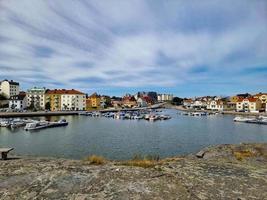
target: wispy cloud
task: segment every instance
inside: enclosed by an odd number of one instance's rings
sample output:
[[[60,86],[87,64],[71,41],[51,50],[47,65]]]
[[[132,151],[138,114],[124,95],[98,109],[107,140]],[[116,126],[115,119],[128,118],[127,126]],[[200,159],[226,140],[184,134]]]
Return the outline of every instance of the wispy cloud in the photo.
[[[103,1],[96,0],[88,1],[67,1],[63,0],[53,1],[45,1],[25,0],[19,1],[0,1],[0,78],[11,78],[23,82],[26,88],[34,84],[52,87],[64,87],[84,89],[113,89],[125,87],[144,88],[165,88],[182,93],[180,87],[191,84],[192,93],[200,87],[196,84],[208,87],[227,87],[231,92],[229,79],[235,79],[235,84],[241,88],[266,89],[267,80],[260,77],[267,74],[265,69],[267,65],[267,2],[262,0],[251,1],[247,0],[225,1],[208,0],[204,1],[165,1],[139,0],[127,1],[123,0]],[[252,85],[257,79],[261,79],[261,84]]]

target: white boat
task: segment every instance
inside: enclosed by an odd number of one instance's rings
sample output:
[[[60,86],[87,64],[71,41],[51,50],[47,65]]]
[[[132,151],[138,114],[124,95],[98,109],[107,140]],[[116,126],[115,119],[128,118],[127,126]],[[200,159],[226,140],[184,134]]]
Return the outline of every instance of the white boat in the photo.
[[[6,127],[10,126],[11,122],[12,121],[6,120],[4,120],[0,122],[0,127]]]
[[[251,121],[256,119],[254,118],[240,117],[235,117],[233,120],[236,122],[246,122]]]
[[[67,126],[68,124],[68,122],[64,119],[62,119],[56,122],[49,122],[48,127],[54,127]]]
[[[28,131],[30,130],[34,130],[43,129],[49,127],[49,123],[45,121],[40,121],[42,122],[37,122],[27,123],[25,127],[24,126],[24,130]]]
[[[16,122],[12,122],[10,126],[11,129],[17,128],[25,126],[26,123],[22,121],[18,121]]]
[[[158,117],[162,120],[165,120],[170,119],[172,118],[168,115],[161,115]]]

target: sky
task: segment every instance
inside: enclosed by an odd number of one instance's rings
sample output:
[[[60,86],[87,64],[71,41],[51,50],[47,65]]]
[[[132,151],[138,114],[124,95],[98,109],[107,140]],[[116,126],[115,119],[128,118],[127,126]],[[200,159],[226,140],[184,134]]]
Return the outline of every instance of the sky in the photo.
[[[229,95],[245,92],[267,92],[267,0],[261,0],[170,0],[74,0],[0,0],[0,79],[12,79],[20,82],[21,88],[25,90],[33,86],[44,86],[48,88],[74,88],[90,94],[96,91],[101,94],[118,95],[140,91],[156,91],[160,93],[172,93],[177,96],[188,97],[207,95]]]

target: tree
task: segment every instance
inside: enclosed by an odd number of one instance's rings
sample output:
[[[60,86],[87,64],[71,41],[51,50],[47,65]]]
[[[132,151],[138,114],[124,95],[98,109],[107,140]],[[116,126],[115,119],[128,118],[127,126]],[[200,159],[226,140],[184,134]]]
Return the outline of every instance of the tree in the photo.
[[[183,99],[178,97],[174,97],[172,101],[172,104],[175,105],[181,105],[183,101]]]
[[[45,109],[48,110],[52,109],[51,108],[50,102],[47,102],[45,105]]]

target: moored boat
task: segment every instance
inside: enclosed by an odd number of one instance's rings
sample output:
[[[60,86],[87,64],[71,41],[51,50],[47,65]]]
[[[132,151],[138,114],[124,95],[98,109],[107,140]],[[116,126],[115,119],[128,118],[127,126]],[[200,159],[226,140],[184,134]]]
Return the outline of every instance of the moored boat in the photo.
[[[42,122],[35,122],[27,123],[25,127],[24,126],[24,130],[28,131],[32,130],[36,130],[43,129],[49,127],[49,123],[45,121],[40,121]]]
[[[54,122],[49,122],[48,126],[49,124],[49,127],[54,127],[67,126],[68,124],[68,123],[65,119],[61,119],[61,120]]]

